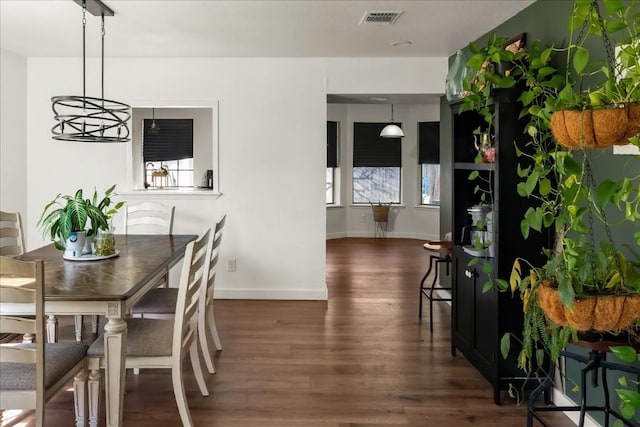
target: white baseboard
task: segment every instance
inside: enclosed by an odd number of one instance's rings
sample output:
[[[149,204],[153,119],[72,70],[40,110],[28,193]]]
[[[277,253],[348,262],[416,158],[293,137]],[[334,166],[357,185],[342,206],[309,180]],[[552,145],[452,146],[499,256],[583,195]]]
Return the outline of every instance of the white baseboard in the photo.
[[[572,400],[560,390],[556,388],[553,388],[552,398],[553,402],[556,406],[573,406],[577,404]],[[595,421],[588,413],[585,418],[584,427],[600,427],[600,424]],[[579,420],[579,412],[566,412],[565,410],[564,414],[573,422],[578,426]]]
[[[220,287],[215,287],[214,296],[215,299],[253,299],[276,300],[328,300],[328,293],[326,285],[323,290],[319,290],[289,289],[285,290],[277,289],[252,289],[248,288],[240,289],[227,289]]]

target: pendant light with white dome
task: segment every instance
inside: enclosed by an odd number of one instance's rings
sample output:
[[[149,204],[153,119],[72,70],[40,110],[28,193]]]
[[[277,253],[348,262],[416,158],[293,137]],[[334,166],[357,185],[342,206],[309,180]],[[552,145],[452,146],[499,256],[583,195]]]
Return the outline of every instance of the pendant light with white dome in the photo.
[[[383,128],[380,134],[380,137],[387,138],[400,138],[405,136],[402,130],[394,121],[394,117],[393,113],[394,109],[393,104],[391,104],[391,122]]]

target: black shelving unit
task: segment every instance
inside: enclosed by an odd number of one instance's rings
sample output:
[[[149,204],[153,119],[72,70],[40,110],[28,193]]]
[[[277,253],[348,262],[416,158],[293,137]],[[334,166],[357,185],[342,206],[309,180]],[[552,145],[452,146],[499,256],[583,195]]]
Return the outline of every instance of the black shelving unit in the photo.
[[[527,378],[517,367],[517,345],[513,340],[509,358],[503,359],[500,350],[500,341],[505,332],[521,334],[523,322],[522,304],[519,295],[499,292],[495,288],[483,293],[483,287],[489,278],[482,270],[481,263],[469,267],[472,257],[462,249],[464,245],[470,245],[468,234],[462,229],[472,223],[467,209],[480,203],[480,195],[473,190],[479,184],[479,180],[469,180],[470,172],[476,171],[489,182],[492,197],[494,257],[482,259],[492,265],[494,277],[508,280],[514,260],[519,256],[535,262],[543,260],[541,248],[549,246],[548,234],[532,233],[525,241],[520,231],[520,223],[526,210],[535,202],[518,196],[516,186],[521,180],[517,174],[516,143],[520,150],[526,151],[523,121],[518,119],[521,107],[517,100],[517,92],[503,95],[491,105],[495,123],[491,131],[496,152],[496,163],[475,163],[477,152],[474,146],[474,129],[487,130],[487,125],[482,116],[472,110],[459,113],[457,104],[452,105],[452,218],[453,240],[452,311],[452,354],[459,350],[485,377],[492,385],[496,404],[500,403],[501,391],[510,384],[521,385]]]

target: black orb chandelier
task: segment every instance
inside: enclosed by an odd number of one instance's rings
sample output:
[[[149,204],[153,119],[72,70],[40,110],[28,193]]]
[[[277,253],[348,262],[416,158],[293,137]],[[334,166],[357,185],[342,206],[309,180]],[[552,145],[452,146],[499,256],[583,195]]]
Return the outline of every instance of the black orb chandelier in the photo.
[[[73,0],[82,6],[83,72],[83,96],[57,96],[51,98],[54,117],[56,123],[52,128],[52,139],[66,141],[108,143],[128,142],[130,134],[128,123],[131,116],[131,107],[124,103],[104,98],[104,38],[105,34],[104,17],[114,15],[113,11],[99,0]],[[101,98],[90,97],[86,96],[86,14],[87,10],[94,16],[101,16],[101,70]]]

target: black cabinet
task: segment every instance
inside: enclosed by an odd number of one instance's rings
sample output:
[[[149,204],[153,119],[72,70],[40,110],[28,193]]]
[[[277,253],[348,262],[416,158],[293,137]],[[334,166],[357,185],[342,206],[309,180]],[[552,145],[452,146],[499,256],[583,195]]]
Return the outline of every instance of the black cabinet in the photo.
[[[512,339],[510,357],[504,360],[500,352],[500,341],[505,332],[511,332],[519,336],[523,323],[522,304],[519,295],[499,292],[494,287],[483,293],[483,288],[490,278],[483,270],[483,263],[488,263],[491,267],[493,278],[508,280],[514,260],[518,257],[543,261],[542,248],[549,245],[548,233],[532,233],[526,241],[520,231],[520,221],[533,202],[518,196],[517,185],[521,180],[517,173],[516,144],[521,151],[527,152],[523,121],[518,118],[521,107],[514,93],[494,102],[491,106],[495,123],[489,130],[483,118],[475,112],[466,111],[458,114],[458,105],[452,105],[452,199],[453,265],[452,288],[452,352],[459,350],[487,379],[493,387],[495,403],[500,403],[500,390],[507,388],[510,383],[516,386],[526,379],[524,373],[517,368],[517,343]],[[492,207],[492,233],[487,235],[493,244],[493,252],[480,254],[472,252],[469,229],[472,222],[467,209],[480,204],[482,191],[478,191],[478,186],[484,190],[486,201]],[[477,129],[490,132],[495,150],[495,163],[478,163],[473,133]],[[470,266],[470,260],[481,254],[480,262]],[[472,171],[478,178],[470,179]]]

